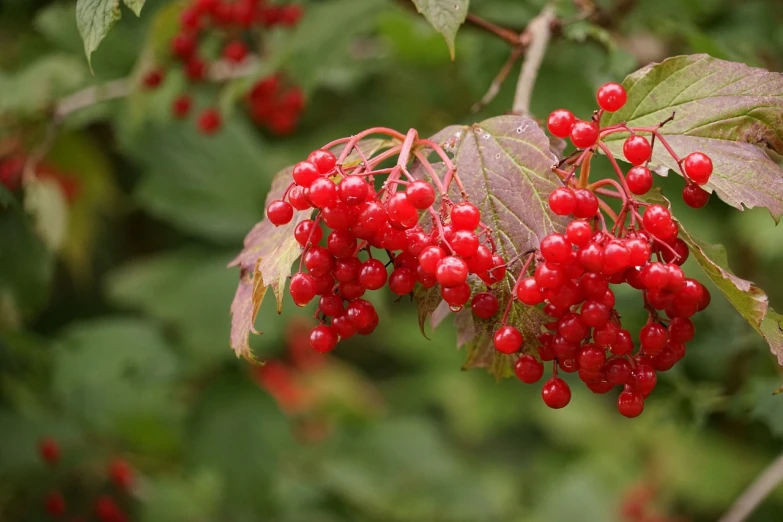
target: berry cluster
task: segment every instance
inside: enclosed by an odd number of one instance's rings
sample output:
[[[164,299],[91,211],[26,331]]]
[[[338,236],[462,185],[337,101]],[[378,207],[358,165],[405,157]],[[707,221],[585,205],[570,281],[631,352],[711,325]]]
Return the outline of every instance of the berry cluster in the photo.
[[[569,137],[578,150],[554,169],[564,183],[549,194],[549,206],[554,214],[573,218],[563,233],[552,232],[541,240],[534,273],[528,276],[524,269],[515,286],[516,297],[524,304],[532,306],[544,303],[544,310],[552,319],[538,338],[537,358],[528,352],[517,359],[514,373],[525,383],[537,382],[544,373],[544,362],[553,361],[553,376],[543,385],[542,398],[550,408],[562,408],[570,402],[571,392],[568,385],[556,372],[576,373],[593,393],[606,393],[616,386],[624,387],[617,400],[618,411],[628,418],[642,414],[645,399],[657,384],[656,372],[668,371],[685,355],[685,344],[694,337],[695,328],[690,318],[709,304],[711,295],[698,281],[686,277],[680,266],[689,255],[688,245],[678,237],[679,229],[669,210],[664,205],[643,203],[633,197],[649,192],[653,179],[647,165],[652,155],[652,145],[643,134],[648,132],[674,156],[688,182],[683,197],[693,207],[704,206],[709,194],[698,186],[707,182],[713,168],[709,157],[697,151],[680,160],[658,131],[660,125],[652,128],[630,128],[624,124],[603,128],[598,125],[602,111],[618,111],[626,102],[626,92],[620,84],[610,83],[600,88],[597,97],[600,108],[590,122],[578,120],[564,108],[553,112],[548,119],[548,128],[556,137]],[[625,284],[640,291],[649,317],[639,333],[639,346],[636,350],[631,333],[623,327],[611,286]],[[589,184],[589,161],[598,148],[611,160],[619,181],[605,179]],[[624,156],[633,166],[624,174],[601,139],[617,132],[630,133],[623,146]],[[495,347],[507,354],[511,347],[505,325],[495,335]],[[617,213],[595,194],[619,199],[622,205]],[[615,222],[608,230],[602,211]],[[573,168],[569,171],[560,169],[570,158]]]
[[[225,77],[235,76],[237,71],[253,59],[253,50],[262,49],[262,33],[274,27],[293,28],[302,16],[302,7],[296,4],[273,5],[264,0],[191,0],[190,4],[181,13],[179,31],[170,42],[172,57],[179,62],[186,78],[192,84],[201,83],[211,78],[210,70],[221,65],[228,69]],[[294,131],[304,106],[304,95],[299,87],[286,85],[280,75],[273,75],[257,81],[251,88],[246,98],[248,112],[254,121],[276,135],[287,135]],[[215,107],[207,107],[199,115],[197,121],[198,128],[204,134],[212,134],[218,131],[222,124],[222,115]],[[179,119],[185,118],[191,112],[193,101],[189,94],[183,93],[175,99],[172,106],[172,114]],[[154,89],[163,83],[165,76],[164,69],[157,68],[147,72],[142,81],[145,88]],[[212,48],[216,39],[219,43],[220,53],[207,56],[204,47]]]
[[[106,493],[96,497],[93,507],[96,518],[101,522],[126,522],[130,519],[114,498]],[[113,484],[119,491],[127,493],[132,489],[134,482],[134,473],[132,468],[125,459],[115,458],[109,464],[107,468],[107,474]],[[46,496],[44,500],[44,508],[49,516],[53,518],[61,518],[66,515],[68,510],[64,494],[59,490],[53,489]],[[53,439],[48,437],[40,441],[38,447],[39,453],[43,461],[51,467],[58,465],[61,457],[60,445]],[[71,521],[84,520],[83,516],[74,516]]]
[[[454,204],[446,195],[452,180],[461,186],[449,159],[440,147],[427,140],[417,140],[414,132],[404,136],[388,129],[371,129],[351,139],[339,159],[325,147],[312,152],[306,160],[295,165],[292,172],[293,181],[282,198],[268,204],[267,217],[276,227],[291,222],[295,211],[315,213],[312,218],[298,222],[293,233],[303,250],[299,271],[290,280],[290,293],[295,303],[302,307],[319,295],[316,315],[321,323],[312,330],[309,341],[316,351],[329,352],[341,340],[357,334],[367,335],[376,328],[379,318],[374,306],[362,297],[366,292],[386,287],[399,296],[410,294],[418,284],[428,289],[440,285],[440,294],[453,310],[460,310],[471,298],[468,276],[474,274],[488,286],[502,280],[506,271],[506,263],[496,251],[489,229],[482,221],[479,209],[467,200]],[[385,153],[352,166],[342,163],[362,134],[382,132],[405,142]],[[406,168],[407,158],[415,144],[423,144],[434,149],[449,167],[442,182],[423,156],[419,157],[433,183],[413,178]],[[492,294],[483,293],[474,296],[474,308],[489,317],[497,312],[498,302]],[[394,168],[380,169],[376,165],[395,154],[400,156]],[[373,256],[372,248],[385,250],[389,259],[385,262]],[[372,181],[379,175],[389,176],[377,192]],[[429,215],[429,230],[424,227],[421,212]]]

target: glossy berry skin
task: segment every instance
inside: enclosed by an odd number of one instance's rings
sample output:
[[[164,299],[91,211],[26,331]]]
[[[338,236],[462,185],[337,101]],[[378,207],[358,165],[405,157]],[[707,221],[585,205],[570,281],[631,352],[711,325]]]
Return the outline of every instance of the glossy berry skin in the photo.
[[[450,240],[450,243],[455,253],[460,257],[467,258],[475,254],[480,243],[478,237],[474,232],[465,230],[456,230]]]
[[[331,326],[323,325],[319,325],[312,330],[309,337],[310,344],[317,352],[326,353],[334,349],[339,339],[337,334]]]
[[[276,200],[271,202],[267,208],[267,216],[270,222],[276,226],[284,225],[290,222],[293,217],[293,207],[287,202],[280,200]]]
[[[543,295],[539,286],[534,277],[526,277],[521,279],[516,286],[516,294],[518,299],[524,304],[530,306],[534,306],[541,303],[544,299]]]
[[[495,333],[493,337],[493,343],[497,351],[506,354],[512,354],[517,352],[521,349],[523,342],[523,337],[517,328],[507,325],[499,328]]]
[[[570,134],[572,128],[576,120],[573,114],[569,111],[565,109],[559,109],[552,112],[549,116],[547,122],[547,128],[553,136],[560,138],[567,138]]]
[[[570,243],[578,247],[582,247],[589,243],[590,239],[592,236],[592,228],[586,221],[573,221],[566,226],[566,237]]]
[[[408,200],[416,209],[425,210],[434,204],[436,196],[434,188],[428,183],[421,180],[417,180],[408,185],[405,191]]]
[[[337,159],[332,152],[322,149],[317,149],[309,154],[307,160],[312,163],[317,167],[318,172],[322,175],[329,174],[335,167]]]
[[[515,374],[523,383],[530,384],[537,382],[543,376],[544,368],[543,364],[535,359],[534,357],[528,354],[524,354],[518,358],[515,364],[514,369]]]
[[[438,261],[435,275],[438,283],[445,287],[456,286],[465,282],[468,275],[468,267],[464,260],[455,256],[448,256]]]
[[[597,92],[596,98],[599,105],[602,109],[608,112],[615,112],[623,107],[627,100],[627,92],[619,83],[611,82],[601,86]]]
[[[301,222],[295,227],[294,236],[298,243],[303,247],[310,243],[314,245],[318,244],[321,241],[323,232],[321,228],[315,224],[315,222],[311,220],[306,220]]]
[[[394,270],[389,277],[389,287],[394,294],[401,295],[406,295],[412,292],[415,286],[417,279],[415,272],[408,268],[401,267]]]
[[[309,200],[309,199],[305,193],[305,190],[298,186],[293,186],[289,191],[288,195],[288,199],[294,209],[299,210],[306,210],[313,208]]]
[[[567,216],[571,214],[575,211],[577,203],[576,197],[572,189],[568,187],[558,187],[551,192],[548,200],[550,208],[555,215],[563,216]]]
[[[498,313],[499,307],[498,299],[492,294],[488,292],[480,292],[474,296],[471,302],[471,309],[473,314],[482,319],[490,319]]]
[[[60,448],[58,443],[52,438],[48,437],[40,440],[38,447],[40,456],[47,464],[52,465],[56,464],[60,459]]]
[[[315,297],[316,288],[315,287],[315,281],[311,275],[303,273],[298,273],[293,275],[289,287],[289,291],[295,304],[300,307],[305,306]]]
[[[470,298],[471,291],[470,286],[466,283],[461,283],[461,284],[453,286],[441,288],[441,296],[448,305],[454,309],[460,308],[466,304]]]
[[[215,109],[210,108],[204,110],[199,116],[197,124],[199,130],[202,134],[209,135],[213,134],[219,130],[222,124],[222,118],[219,112]]]
[[[713,170],[713,165],[711,159],[706,154],[699,152],[693,152],[685,157],[683,161],[683,167],[687,176],[695,183],[699,185],[703,185],[708,182]]]
[[[598,212],[599,205],[598,200],[594,193],[587,189],[583,188],[573,190],[576,200],[576,206],[573,213],[576,218],[593,218]]]
[[[546,405],[553,409],[560,409],[564,407],[570,402],[571,396],[571,390],[567,383],[558,377],[552,377],[544,385],[542,389],[542,397]]]
[[[346,205],[353,206],[358,205],[366,201],[371,189],[367,182],[359,176],[348,176],[342,180],[338,186],[339,197]]]
[[[579,120],[574,123],[570,133],[570,139],[574,146],[581,149],[585,149],[594,146],[597,141],[599,133],[597,126],[591,122]]]
[[[683,190],[682,196],[685,203],[692,208],[701,208],[705,206],[709,200],[711,194],[695,184],[688,184]]]
[[[375,290],[379,289],[385,285],[387,278],[386,268],[383,262],[377,259],[369,259],[363,263],[359,273],[359,281],[367,290]]]
[[[302,187],[310,187],[313,181],[320,177],[321,175],[317,167],[314,163],[307,161],[302,161],[295,165],[292,172],[292,176],[296,184]]]
[[[645,229],[657,237],[665,237],[665,233],[672,223],[672,218],[669,210],[663,206],[658,204],[654,204],[649,206],[643,214],[643,224]]]
[[[647,167],[641,166],[635,166],[628,171],[626,175],[626,181],[629,188],[632,193],[638,195],[646,194],[651,188],[653,184],[653,177],[651,172]]]
[[[623,152],[626,159],[633,165],[638,166],[646,162],[650,159],[652,151],[650,143],[644,136],[638,135],[634,135],[626,139],[623,146]]]
[[[619,413],[628,418],[634,418],[639,416],[643,412],[644,406],[644,398],[641,393],[628,389],[622,392],[621,392],[618,398],[617,406]]]
[[[476,206],[468,202],[462,202],[453,207],[450,214],[452,225],[455,230],[465,230],[472,231],[476,229],[480,222],[480,211]]]
[[[323,177],[318,177],[309,185],[309,198],[314,207],[323,209],[324,208],[334,206],[337,200],[337,186],[329,178]]]
[[[554,263],[562,263],[566,261],[570,258],[572,249],[571,245],[563,234],[553,232],[544,237],[541,241],[539,249],[543,257],[548,261]]]

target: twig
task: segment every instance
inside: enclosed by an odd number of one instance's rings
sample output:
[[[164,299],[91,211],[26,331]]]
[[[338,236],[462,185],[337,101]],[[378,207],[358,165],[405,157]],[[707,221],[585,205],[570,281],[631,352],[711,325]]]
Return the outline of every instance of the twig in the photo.
[[[551,34],[551,26],[555,19],[555,14],[552,6],[548,5],[527,26],[525,33],[529,38],[529,45],[519,76],[512,108],[512,112],[516,114],[524,114],[529,113],[530,102],[535,81],[549,42]]]
[[[498,26],[497,25],[482,18],[472,13],[468,13],[466,17],[466,23],[485,30],[499,37],[512,45],[516,46],[519,42],[519,34],[512,30]]]
[[[728,512],[721,517],[718,522],[743,522],[759,505],[783,479],[783,454],[780,454],[742,494],[735,502]]]
[[[131,90],[131,81],[127,78],[122,78],[99,85],[91,86],[76,92],[60,100],[55,107],[54,116],[55,123],[59,124],[64,119],[71,114],[98,103],[124,97],[130,94]]]
[[[502,85],[506,80],[514,65],[524,53],[521,47],[515,46],[512,50],[507,60],[499,72],[493,80],[486,94],[477,102],[473,105],[472,110],[473,112],[477,112],[488,105],[498,94]]]

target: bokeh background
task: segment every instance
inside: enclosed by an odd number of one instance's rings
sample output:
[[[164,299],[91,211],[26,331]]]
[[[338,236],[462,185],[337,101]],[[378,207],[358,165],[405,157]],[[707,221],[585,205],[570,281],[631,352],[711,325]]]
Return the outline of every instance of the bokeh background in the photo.
[[[498,381],[480,370],[463,372],[452,326],[445,324],[425,338],[418,331],[415,305],[385,293],[374,299],[382,320],[375,334],[346,341],[327,359],[314,356],[306,343],[309,310],[297,310],[288,298],[281,317],[268,298],[260,311],[252,347],[270,364],[259,370],[236,358],[228,346],[230,304],[239,274],[226,268],[251,226],[262,218],[265,193],[274,174],[330,140],[378,125],[430,134],[449,124],[472,122],[510,109],[513,81],[479,114],[470,112],[508,56],[507,43],[469,26],[460,30],[453,64],[442,38],[415,12],[392,0],[306,1],[299,29],[272,33],[270,49],[289,79],[304,88],[306,109],[295,133],[281,138],[255,126],[241,109],[242,81],[192,90],[202,106],[217,102],[226,119],[223,130],[210,138],[197,133],[193,120],[173,121],[168,108],[185,83],[175,72],[153,93],[136,88],[129,96],[77,111],[65,120],[43,162],[63,194],[38,191],[34,197],[3,189],[0,218],[0,521],[47,521],[43,498],[54,489],[64,493],[70,520],[90,520],[97,496],[113,495],[133,521],[418,522],[499,521],[540,522],[632,522],[634,505],[643,505],[648,521],[713,522],[783,449],[783,395],[773,396],[783,377],[765,343],[712,286],[713,305],[697,319],[697,335],[684,362],[663,375],[641,418],[630,420],[617,415],[613,396],[594,396],[578,386],[569,407],[555,412],[542,405],[539,387]],[[783,4],[778,0],[598,1],[602,16],[579,21],[580,10],[593,2],[559,2],[558,9],[568,23],[550,45],[534,91],[532,109],[538,118],[563,105],[585,118],[592,110],[597,86],[671,55],[700,52],[778,71],[783,70]],[[1,0],[0,5],[0,159],[22,150],[29,153],[47,139],[48,111],[57,100],[85,88],[129,76],[139,81],[161,36],[166,0],[148,0],[139,20],[123,7],[123,16],[93,56],[91,75],[76,26],[73,1]],[[673,197],[677,214],[695,236],[726,245],[735,273],[759,283],[779,310],[783,307],[783,232],[763,209],[737,212],[714,198],[702,211],[688,210]],[[542,8],[539,0],[471,0],[472,12],[519,30]],[[132,465],[135,484],[130,492],[119,491],[108,479],[107,464],[118,457]],[[778,487],[750,519],[755,522],[783,521],[783,487]],[[617,303],[632,331],[644,322],[643,310],[631,295],[619,294]],[[47,435],[59,441],[63,457],[56,467],[47,466],[38,455],[37,443]],[[660,180],[667,194],[678,194],[682,180]],[[685,272],[704,281],[697,266],[688,261]]]

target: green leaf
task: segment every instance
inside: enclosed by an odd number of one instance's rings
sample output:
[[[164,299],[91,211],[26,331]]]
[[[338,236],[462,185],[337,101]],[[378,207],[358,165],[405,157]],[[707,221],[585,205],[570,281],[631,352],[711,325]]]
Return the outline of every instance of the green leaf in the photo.
[[[780,124],[783,119],[783,74],[750,67],[743,64],[716,59],[706,55],[675,56],[642,69],[628,76],[623,83],[628,93],[628,103],[618,112],[604,114],[601,125],[612,125],[625,121],[630,126],[654,126],[675,113],[675,119],[661,128],[661,132],[677,154],[683,156],[695,151],[701,151],[711,156],[715,169],[706,189],[715,191],[723,201],[741,210],[745,207],[766,207],[777,222],[783,213],[783,172],[767,153],[783,154],[783,134]],[[678,172],[677,164],[659,143],[653,157],[653,162]],[[608,137],[606,141],[615,156],[622,159],[622,144],[626,135],[619,133]]]
[[[455,40],[457,32],[460,27],[465,21],[468,12],[470,0],[412,0],[418,11],[422,14],[438,33],[442,34],[448,47],[452,60],[455,58]]]
[[[13,75],[6,75],[0,71],[0,91],[3,95],[0,99],[0,113],[10,113],[25,116],[35,116],[47,109],[60,97],[70,93],[82,86],[87,76],[83,61],[68,55],[52,54],[39,59]]]
[[[77,0],[76,7],[76,20],[78,29],[84,43],[85,53],[89,64],[91,61],[91,55],[98,47],[116,21],[121,18],[120,0]],[[124,4],[138,16],[146,0],[123,0]]]
[[[66,239],[69,222],[69,209],[65,196],[56,179],[32,177],[24,182],[25,198],[25,209],[32,219],[37,233],[51,251],[58,251],[63,245]]]
[[[532,118],[525,116],[500,116],[469,126],[454,126],[444,129],[432,138],[453,155],[458,174],[468,194],[473,196],[472,202],[480,207],[483,221],[494,231],[498,252],[507,260],[515,260],[509,268],[506,279],[491,289],[504,307],[510,298],[514,279],[524,264],[524,253],[535,248],[546,234],[563,227],[564,222],[549,212],[547,201],[548,194],[560,183],[550,169],[557,160],[551,151],[548,138]],[[473,321],[471,317],[464,317],[458,324],[458,338],[473,337],[466,345],[467,358],[464,368],[487,367],[498,378],[510,373],[510,358],[497,353],[492,344],[491,335],[499,326],[499,320]],[[541,309],[514,304],[511,309],[509,324],[519,327],[525,338],[531,341],[538,334],[545,318]],[[473,292],[483,289],[483,283],[472,281]],[[431,305],[422,301],[419,305],[430,309]]]

